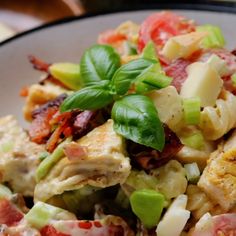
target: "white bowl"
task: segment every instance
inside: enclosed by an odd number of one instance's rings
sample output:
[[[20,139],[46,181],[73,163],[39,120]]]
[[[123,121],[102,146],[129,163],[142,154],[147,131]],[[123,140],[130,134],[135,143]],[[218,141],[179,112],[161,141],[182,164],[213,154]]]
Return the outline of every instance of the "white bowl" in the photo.
[[[26,57],[31,54],[49,62],[63,62],[61,61],[79,62],[81,56],[85,49],[96,43],[97,36],[100,32],[110,28],[114,28],[122,22],[127,20],[131,20],[140,23],[150,14],[154,12],[153,10],[123,12],[89,17],[75,18],[59,22],[30,31],[1,44],[0,49],[0,116],[11,114],[15,115],[22,124],[24,124],[22,113],[22,107],[25,99],[19,97],[19,92],[22,87],[36,82],[39,78],[40,73],[34,70]],[[195,21],[200,24],[208,23],[217,25],[221,27],[227,42],[227,47],[232,50],[236,45],[236,33],[235,29],[236,15],[231,13],[203,11],[183,10],[175,11]]]

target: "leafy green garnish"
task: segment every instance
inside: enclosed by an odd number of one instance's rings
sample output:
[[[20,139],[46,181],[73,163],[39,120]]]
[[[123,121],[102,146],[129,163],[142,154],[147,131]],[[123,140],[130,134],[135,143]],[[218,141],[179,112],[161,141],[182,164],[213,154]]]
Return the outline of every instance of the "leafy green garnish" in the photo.
[[[81,76],[84,86],[87,86],[92,85],[99,82],[103,80],[110,80],[120,65],[120,58],[119,56],[111,46],[105,45],[95,45],[87,50],[82,57],[80,65]]]
[[[115,103],[112,109],[112,118],[114,121],[114,127],[115,131],[128,139],[143,145],[151,147],[160,151],[163,149],[165,142],[164,134],[164,130],[162,125],[158,117],[157,111],[151,99],[146,96],[142,95],[128,95],[117,101]]]
[[[131,83],[132,82],[140,75],[141,75],[143,71],[151,66],[155,63],[157,63],[155,61],[146,59],[136,59],[138,60],[134,60],[122,66],[117,70],[112,79],[112,85],[114,88],[115,92],[119,95],[123,95],[127,92],[130,87]]]
[[[101,80],[100,85],[95,85],[86,87],[72,94],[71,96],[67,97],[63,103],[60,108],[61,112],[65,112],[73,109],[78,108],[82,110],[92,110],[101,108],[107,105],[113,101],[113,97],[110,93],[107,86],[108,85],[107,81],[102,81]]]
[[[155,54],[155,49],[153,44],[149,44],[144,51],[144,58],[134,60],[120,67],[120,57],[112,47],[103,45],[96,45],[87,50],[83,56],[80,64],[81,76],[81,80],[84,84],[84,88],[74,93],[65,99],[60,108],[60,112],[65,112],[73,109],[90,110],[100,109],[114,102],[112,113],[112,117],[114,121],[114,128],[116,132],[133,141],[156,149],[160,151],[163,149],[165,140],[163,127],[158,117],[157,111],[153,103],[148,97],[141,95],[126,95],[132,84],[139,83],[141,92],[146,92],[158,88],[162,88],[170,84],[171,78],[167,77],[161,70],[159,61]]]

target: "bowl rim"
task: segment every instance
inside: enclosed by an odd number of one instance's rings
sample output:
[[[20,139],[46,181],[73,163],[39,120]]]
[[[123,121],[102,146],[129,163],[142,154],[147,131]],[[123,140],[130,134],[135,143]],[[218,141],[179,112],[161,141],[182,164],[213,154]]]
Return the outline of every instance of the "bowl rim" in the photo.
[[[17,34],[12,37],[0,42],[0,50],[4,45],[8,45],[9,43],[13,42],[19,38],[21,38],[35,32],[55,26],[81,20],[98,16],[117,14],[121,13],[130,12],[141,12],[147,10],[182,10],[186,11],[190,10],[208,12],[219,12],[232,14],[236,14],[236,7],[228,6],[229,5],[223,3],[218,5],[198,3],[194,4],[186,4],[182,3],[176,4],[171,3],[169,4],[149,4],[147,5],[139,4],[132,7],[125,7],[121,9],[115,10],[106,11],[102,11],[94,13],[87,13],[82,15],[76,16],[71,16],[67,17],[44,24]]]

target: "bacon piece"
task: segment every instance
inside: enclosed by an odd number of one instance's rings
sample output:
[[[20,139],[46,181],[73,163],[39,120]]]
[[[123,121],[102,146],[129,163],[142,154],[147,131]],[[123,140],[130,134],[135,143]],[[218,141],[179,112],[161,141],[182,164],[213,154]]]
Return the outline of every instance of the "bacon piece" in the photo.
[[[32,115],[33,119],[29,129],[29,134],[31,141],[35,142],[39,144],[45,143],[51,133],[51,128],[50,121],[52,118],[58,111],[60,105],[67,95],[63,94],[62,95],[38,108],[39,109],[34,110]]]
[[[186,79],[187,78],[187,74],[186,69],[188,65],[192,63],[190,60],[182,59],[178,59],[168,65],[164,66],[163,68],[167,76],[172,77],[173,79],[172,84],[177,90],[179,92],[183,83]]]
[[[12,226],[18,223],[24,216],[9,200],[5,199],[0,199],[0,224],[6,224],[8,226]]]
[[[127,146],[131,159],[134,164],[135,165],[142,169],[146,170],[150,170],[158,167],[163,165],[169,161],[175,154],[179,152],[183,145],[181,143],[178,137],[166,126],[165,127],[165,146],[162,152],[160,152],[154,149],[129,141],[130,142]]]
[[[70,161],[74,161],[84,159],[87,155],[87,151],[86,147],[81,146],[77,143],[76,142],[72,142],[67,144],[64,146],[64,152],[67,157]]]
[[[37,70],[39,70],[45,72],[49,73],[48,72],[49,67],[51,64],[45,62],[39,59],[32,55],[29,55],[28,58],[30,62],[34,67]]]

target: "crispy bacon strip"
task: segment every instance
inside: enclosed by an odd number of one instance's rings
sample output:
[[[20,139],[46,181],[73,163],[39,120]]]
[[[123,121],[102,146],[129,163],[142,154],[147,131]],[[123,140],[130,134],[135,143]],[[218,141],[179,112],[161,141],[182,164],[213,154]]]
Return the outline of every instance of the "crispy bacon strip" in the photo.
[[[32,115],[33,119],[29,129],[29,134],[31,141],[35,142],[39,144],[45,143],[46,141],[49,137],[51,133],[51,126],[50,121],[52,118],[58,111],[60,105],[67,95],[63,94],[62,95],[38,108],[39,109],[34,110]]]
[[[128,146],[127,144],[128,152],[134,165],[137,166],[142,169],[146,170],[150,170],[158,167],[163,165],[169,161],[182,147],[183,146],[180,141],[178,137],[166,126],[165,127],[165,135],[166,141],[165,146],[162,152],[160,152],[154,149],[129,141],[129,142]]]
[[[30,62],[34,67],[37,70],[41,70],[39,71],[47,72],[48,74],[48,69],[51,64],[49,63],[47,63],[39,59],[32,55],[29,55],[28,58]]]

